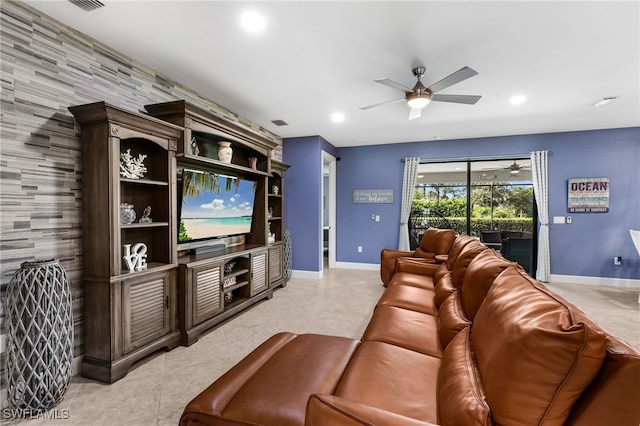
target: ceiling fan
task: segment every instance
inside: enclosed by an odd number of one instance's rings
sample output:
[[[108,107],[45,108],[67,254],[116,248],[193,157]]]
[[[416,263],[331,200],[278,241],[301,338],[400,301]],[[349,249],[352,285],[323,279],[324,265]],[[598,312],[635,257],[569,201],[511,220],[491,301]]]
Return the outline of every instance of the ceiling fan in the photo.
[[[425,107],[432,101],[446,102],[466,104],[474,105],[481,97],[476,95],[445,95],[436,93],[448,87],[479,74],[474,70],[466,66],[453,73],[428,87],[426,87],[422,84],[421,79],[427,69],[424,67],[416,67],[412,71],[417,80],[413,88],[409,88],[401,84],[387,78],[377,79],[373,81],[401,91],[405,92],[405,97],[359,108],[365,110],[384,105],[405,100],[411,109],[409,116],[410,120],[421,117],[421,110]]]
[[[530,167],[520,165],[514,160],[513,164],[512,164],[504,169],[507,170],[509,170],[510,174],[513,175],[517,175],[520,171],[521,170],[525,169],[529,169]]]

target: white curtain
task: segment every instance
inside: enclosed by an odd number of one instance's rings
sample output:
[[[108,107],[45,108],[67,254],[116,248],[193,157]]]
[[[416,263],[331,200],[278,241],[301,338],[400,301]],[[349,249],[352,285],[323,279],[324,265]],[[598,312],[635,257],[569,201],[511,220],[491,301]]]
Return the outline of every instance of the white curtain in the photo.
[[[538,216],[540,223],[540,228],[538,242],[538,249],[536,279],[543,282],[548,282],[550,273],[549,217],[548,206],[548,151],[535,151],[531,153],[532,178],[534,190],[538,211]]]
[[[408,231],[408,221],[411,210],[412,202],[416,183],[417,173],[419,162],[419,158],[405,158],[404,176],[403,178],[402,197],[399,239],[398,250],[409,251],[410,249],[410,245]]]

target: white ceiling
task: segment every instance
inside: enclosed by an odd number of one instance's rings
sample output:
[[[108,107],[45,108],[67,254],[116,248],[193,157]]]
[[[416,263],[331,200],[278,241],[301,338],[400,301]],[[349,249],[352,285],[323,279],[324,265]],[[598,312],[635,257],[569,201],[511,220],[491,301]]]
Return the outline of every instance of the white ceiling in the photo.
[[[640,126],[640,2],[636,1],[510,1],[409,1],[340,2],[286,1],[128,1],[102,0],[106,7],[87,13],[65,0],[29,0],[25,3],[129,56],[232,111],[283,137],[320,135],[337,147],[388,143]],[[364,111],[360,107],[400,97],[404,94],[372,81],[385,76],[412,88],[415,81],[410,69],[418,64],[428,67],[423,82],[428,86],[466,65],[480,74],[438,93],[483,95],[475,106],[435,102],[427,106],[419,119],[408,121],[408,107],[402,102]],[[262,34],[249,34],[239,26],[239,15],[248,8],[263,13],[268,23]],[[590,106],[601,97],[618,96],[619,100],[602,107]],[[523,105],[510,105],[509,98],[520,93],[528,98]],[[329,116],[338,110],[346,116],[344,123],[334,124]],[[275,119],[283,119],[290,125],[279,128],[270,122]]]

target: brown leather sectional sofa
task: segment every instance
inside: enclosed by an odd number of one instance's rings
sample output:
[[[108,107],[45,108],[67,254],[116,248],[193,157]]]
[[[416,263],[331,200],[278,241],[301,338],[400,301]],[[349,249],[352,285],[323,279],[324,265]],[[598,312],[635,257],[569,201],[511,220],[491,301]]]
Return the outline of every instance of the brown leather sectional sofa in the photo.
[[[428,425],[432,424],[453,425],[638,425],[640,421],[640,353],[604,331],[579,309],[525,274],[521,268],[470,237],[456,235],[450,245],[445,263],[437,264],[424,259],[399,257],[394,260],[393,273],[361,340],[332,336],[280,333],[269,339],[191,401],[184,410],[180,425]]]

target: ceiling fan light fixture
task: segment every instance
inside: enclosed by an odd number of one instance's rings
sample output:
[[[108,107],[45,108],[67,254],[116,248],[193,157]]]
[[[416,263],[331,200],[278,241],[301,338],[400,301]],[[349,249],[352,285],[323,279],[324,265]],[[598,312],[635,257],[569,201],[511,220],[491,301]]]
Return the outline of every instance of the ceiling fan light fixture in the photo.
[[[430,94],[426,93],[411,93],[406,95],[407,103],[409,107],[417,109],[421,109],[425,107],[430,103],[431,99]]]
[[[517,96],[513,96],[510,100],[510,103],[514,105],[518,105],[523,103],[526,101],[526,97],[523,95],[515,95]]]

